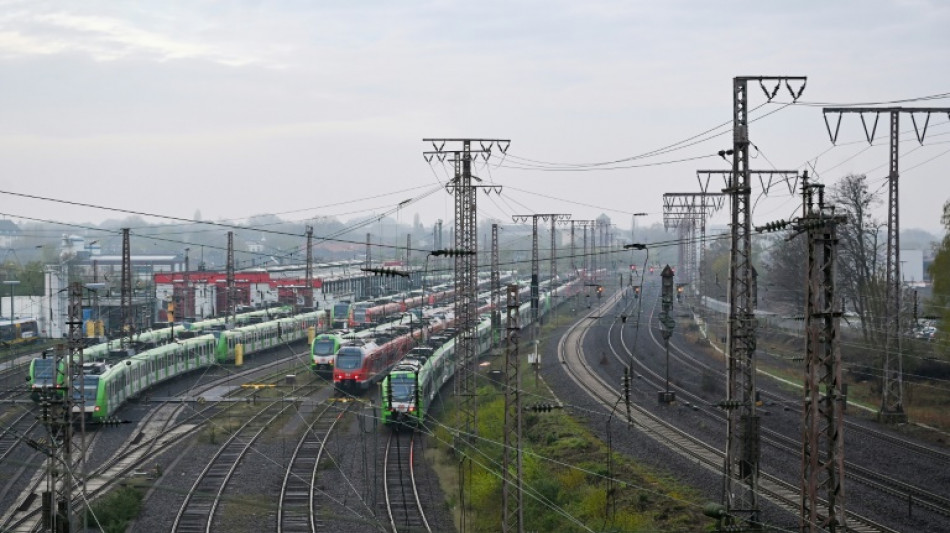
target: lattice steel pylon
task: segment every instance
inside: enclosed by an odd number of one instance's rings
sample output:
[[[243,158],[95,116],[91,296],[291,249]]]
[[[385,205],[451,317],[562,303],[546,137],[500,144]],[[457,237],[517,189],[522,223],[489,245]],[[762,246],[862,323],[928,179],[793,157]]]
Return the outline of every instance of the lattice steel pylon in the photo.
[[[797,100],[804,89],[806,77],[758,76],[753,77],[736,77],[733,81],[733,160],[728,189],[722,191],[730,196],[731,214],[731,242],[729,288],[729,313],[726,347],[727,371],[727,395],[724,405],[728,410],[726,451],[724,463],[723,503],[728,513],[724,526],[731,528],[759,528],[760,514],[758,499],[759,455],[759,417],[756,412],[755,397],[755,365],[754,354],[756,342],[755,319],[752,299],[751,188],[749,162],[748,81],[757,80],[771,101],[784,81],[793,100]],[[799,81],[803,84],[797,93],[790,88],[789,81]],[[777,83],[771,93],[763,85],[766,80]]]
[[[522,501],[523,496],[522,483],[523,458],[521,445],[522,427],[522,413],[520,387],[519,333],[520,329],[518,310],[519,306],[518,296],[519,289],[517,284],[509,284],[507,288],[507,307],[505,363],[505,390],[502,497],[502,531],[506,533],[519,533],[524,531]]]
[[[234,253],[234,244],[233,242],[234,232],[230,230],[227,234],[227,251],[226,274],[226,319],[233,323],[235,320],[235,304],[234,300],[235,278]]]
[[[576,220],[572,219],[571,222],[572,228],[572,232],[575,225],[580,226],[583,232],[582,241],[582,259],[580,268],[584,271],[584,275],[585,279],[589,277],[590,267],[590,255],[588,252],[588,244],[587,231],[588,227],[592,227],[596,222],[593,220]]]
[[[458,365],[455,379],[458,410],[458,445],[463,451],[462,455],[464,463],[468,446],[474,443],[477,431],[476,367],[477,357],[477,254],[476,193],[478,188],[486,189],[485,193],[500,192],[502,187],[493,185],[473,185],[471,180],[482,181],[472,174],[473,157],[481,155],[486,162],[491,156],[493,146],[505,153],[511,140],[493,139],[435,139],[427,138],[422,141],[432,143],[434,150],[422,153],[430,164],[434,158],[443,163],[450,155],[454,166],[454,178],[446,184],[447,191],[455,196],[455,248],[459,253],[455,255],[455,319],[458,332],[456,339],[456,354]],[[460,499],[460,530],[464,533],[467,525],[465,497]],[[464,489],[471,480],[471,474],[460,468],[460,487]],[[444,150],[447,143],[461,145],[459,150]],[[477,142],[480,149],[472,149],[472,142]]]
[[[538,220],[546,221],[550,218],[552,226],[551,271],[552,275],[556,274],[555,260],[554,226],[557,221],[570,219],[570,214],[545,213],[547,214],[516,215],[512,215],[513,222],[518,223],[522,223],[531,220],[532,226],[531,301],[532,317],[535,328],[540,328],[539,317],[539,287],[540,283],[539,272]],[[551,283],[555,282],[552,277]]]
[[[121,343],[123,347],[131,347],[134,330],[134,311],[132,305],[132,277],[129,228],[122,228],[122,250],[121,283],[121,300],[120,304],[122,317],[122,339]]]
[[[365,266],[364,268],[368,271],[372,268],[372,258],[371,237],[371,233],[367,231],[366,238],[365,255],[364,260]],[[361,295],[365,299],[370,298],[371,290],[371,282],[372,278],[367,271],[363,276],[363,280],[361,284],[363,294]]]
[[[306,283],[306,288],[304,296],[304,304],[308,309],[312,309],[314,304],[313,297],[313,256],[312,251],[313,231],[313,227],[308,225],[306,228],[306,269],[305,273]]]
[[[46,478],[46,490],[42,496],[42,522],[45,530],[57,533],[68,533],[73,531],[74,511],[74,494],[76,489],[73,445],[73,407],[75,399],[74,363],[80,362],[83,343],[82,316],[82,284],[76,282],[68,284],[68,342],[66,352],[58,351],[54,364],[54,372],[63,372],[63,385],[57,385],[58,379],[53,379],[51,388],[40,392],[41,420],[46,426],[49,439],[45,444],[37,447],[48,456]],[[81,455],[80,460],[85,471],[85,457]],[[85,400],[85,393],[80,389],[81,400]],[[85,450],[80,449],[80,454],[84,454]]]
[[[885,342],[881,407],[878,416],[882,421],[895,423],[906,422],[907,416],[904,409],[902,379],[901,290],[899,228],[899,160],[900,114],[909,114],[919,143],[923,144],[928,127],[931,113],[950,114],[950,107],[937,108],[923,107],[861,107],[833,108],[823,108],[824,119],[832,144],[836,143],[843,113],[859,113],[867,141],[873,143],[880,114],[885,113],[889,115],[889,156],[886,267],[886,287],[884,324]],[[827,113],[838,113],[838,119],[833,132],[827,118]],[[869,131],[864,114],[874,114],[874,123]],[[921,128],[917,122],[917,115],[923,115],[927,118]]]
[[[686,237],[682,239],[680,246],[685,248],[684,256],[689,257],[685,268],[681,268],[681,274],[688,282],[692,283],[703,278],[699,274],[699,268],[704,263],[705,240],[705,222],[710,215],[722,207],[724,197],[723,193],[693,192],[688,193],[663,193],[663,220],[665,229],[674,228],[681,228],[685,225],[688,229]],[[695,221],[700,221],[701,236],[697,243],[695,236]],[[698,258],[695,249],[698,243],[700,248]],[[704,293],[702,289],[698,292]]]
[[[499,227],[497,223],[493,223],[491,227],[491,304],[492,349],[497,348],[497,340],[500,336],[500,277],[499,264],[498,233]]]
[[[835,289],[835,278],[837,247],[836,226],[846,222],[846,217],[834,214],[834,207],[824,205],[823,185],[808,184],[806,174],[802,185],[803,215],[794,226],[796,230],[807,233],[808,242],[807,300],[805,314],[806,344],[802,438],[802,462],[800,532],[845,532],[844,489],[844,448],[843,429],[844,423],[839,326],[841,311]],[[817,209],[813,197],[817,190]]]
[[[576,250],[575,245],[575,221],[571,220],[570,241],[570,263],[571,275],[576,278],[577,274],[577,270],[576,266],[575,257]]]

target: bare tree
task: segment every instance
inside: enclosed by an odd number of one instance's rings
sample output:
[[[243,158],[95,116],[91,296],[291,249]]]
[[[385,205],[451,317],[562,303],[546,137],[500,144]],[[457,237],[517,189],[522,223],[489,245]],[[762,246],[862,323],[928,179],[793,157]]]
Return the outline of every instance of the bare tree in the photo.
[[[882,345],[884,340],[885,294],[886,273],[884,267],[882,230],[884,223],[871,215],[871,207],[882,202],[879,192],[870,190],[865,175],[848,175],[832,187],[831,196],[839,211],[849,215],[849,223],[839,227],[838,233],[840,241],[838,268],[839,288],[846,305],[858,315],[864,340],[877,345]]]
[[[759,306],[773,311],[803,313],[805,305],[807,239],[801,238],[788,239],[786,234],[778,234],[770,237],[770,244],[762,259],[764,271],[759,281],[758,296],[760,302]]]

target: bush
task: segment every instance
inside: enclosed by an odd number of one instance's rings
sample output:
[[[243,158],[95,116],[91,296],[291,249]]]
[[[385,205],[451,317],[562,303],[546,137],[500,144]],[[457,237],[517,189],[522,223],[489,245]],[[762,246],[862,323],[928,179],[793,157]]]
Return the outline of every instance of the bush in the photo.
[[[103,533],[124,533],[130,521],[137,517],[141,509],[143,494],[141,490],[131,487],[123,487],[114,491],[93,505],[91,509],[87,511],[87,520],[89,524],[95,524]]]

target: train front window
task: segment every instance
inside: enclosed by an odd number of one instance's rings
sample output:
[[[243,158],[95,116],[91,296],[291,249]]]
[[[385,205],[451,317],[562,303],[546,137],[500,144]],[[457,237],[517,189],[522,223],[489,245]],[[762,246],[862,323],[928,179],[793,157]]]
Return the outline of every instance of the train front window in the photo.
[[[345,347],[338,352],[336,360],[336,368],[340,370],[355,370],[361,368],[362,364],[362,353],[358,350],[348,350]]]
[[[52,383],[53,371],[55,363],[55,359],[36,359],[33,364],[34,380],[38,383]]]
[[[98,387],[98,377],[89,376],[85,376],[83,380],[83,388],[85,392],[85,405],[90,405],[95,403]],[[73,389],[73,399],[76,404],[80,404],[81,402],[79,385],[78,380]]]
[[[330,339],[324,339],[322,340],[317,340],[313,347],[313,355],[320,356],[326,356],[333,355],[336,343]]]
[[[412,401],[415,393],[415,380],[410,376],[399,375],[390,377],[390,386],[393,402],[406,403]]]

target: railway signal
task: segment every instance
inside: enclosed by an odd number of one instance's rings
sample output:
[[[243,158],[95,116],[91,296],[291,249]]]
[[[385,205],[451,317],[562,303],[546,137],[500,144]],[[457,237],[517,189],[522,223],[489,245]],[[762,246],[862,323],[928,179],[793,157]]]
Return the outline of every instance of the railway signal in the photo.
[[[666,377],[665,390],[659,392],[658,397],[660,402],[669,404],[675,401],[675,393],[670,390],[669,381],[669,340],[672,335],[675,326],[675,322],[671,315],[673,292],[673,285],[674,270],[667,264],[661,274],[661,297],[662,309],[660,315],[661,330],[664,341],[666,353]]]

